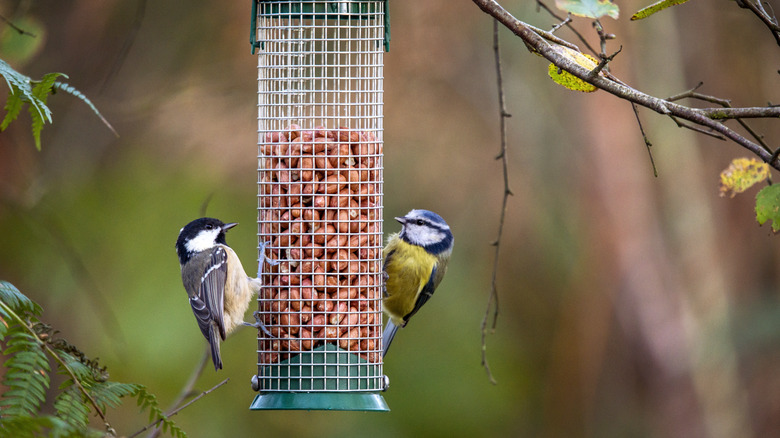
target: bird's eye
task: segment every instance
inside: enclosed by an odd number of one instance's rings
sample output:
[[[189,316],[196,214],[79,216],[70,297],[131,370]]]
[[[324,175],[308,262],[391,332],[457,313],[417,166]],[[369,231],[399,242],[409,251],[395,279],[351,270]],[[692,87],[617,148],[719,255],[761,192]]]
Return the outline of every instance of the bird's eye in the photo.
[[[416,221],[417,225],[421,225],[420,226],[424,225],[425,222],[421,219],[419,219]]]
[[[204,227],[208,230],[209,230],[213,229],[213,225],[212,224],[208,224]]]

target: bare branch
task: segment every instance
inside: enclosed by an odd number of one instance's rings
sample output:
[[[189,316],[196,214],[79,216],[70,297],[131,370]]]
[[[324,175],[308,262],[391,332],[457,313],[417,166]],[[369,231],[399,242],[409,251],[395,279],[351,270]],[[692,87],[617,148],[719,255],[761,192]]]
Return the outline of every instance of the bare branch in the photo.
[[[658,172],[654,160],[651,149],[652,145],[647,136],[645,132],[639,116],[638,111],[636,104],[632,103],[631,105],[634,113],[648,153],[653,171],[655,177],[658,177]]]
[[[718,104],[725,108],[700,109],[700,111],[713,113],[707,115],[713,119],[727,119],[732,118],[736,119],[739,124],[767,151],[772,152],[772,150],[764,140],[763,136],[754,131],[742,118],[758,117],[767,118],[776,117],[774,113],[780,114],[780,112],[774,111],[780,108],[771,106],[760,108],[738,108],[740,114],[736,114],[729,100],[696,92],[694,91],[704,84],[700,82],[696,87],[690,90],[668,98],[665,100],[672,101],[679,100],[685,98],[692,98],[713,103]],[[756,114],[766,114],[760,116]]]
[[[488,327],[492,308],[492,323],[489,328],[492,333],[495,329],[499,312],[499,299],[497,287],[497,277],[501,238],[505,221],[508,198],[512,193],[509,187],[507,163],[506,118],[512,116],[506,111],[499,42],[498,21],[494,19],[493,28],[493,45],[497,78],[497,84],[499,108],[500,134],[500,151],[496,159],[501,159],[504,181],[503,197],[497,238],[494,244],[494,259],[491,286],[491,290],[481,325],[481,344],[482,364],[491,383],[496,384],[487,360],[487,344],[486,339],[488,332]]]
[[[566,19],[565,19],[556,25],[551,29],[550,33],[553,33],[559,29],[563,26],[567,25],[572,22],[571,16],[567,15]]]
[[[674,116],[669,117],[676,123],[678,127],[689,129],[698,133],[712,137],[721,140],[725,141],[728,139],[722,135],[722,134],[705,129],[695,125],[692,125],[681,120]]]
[[[8,19],[4,16],[0,14],[0,20],[7,24],[10,27],[19,34],[22,35],[26,35],[34,38],[38,37],[36,35],[30,32],[25,30],[14,24]]]
[[[780,45],[780,25],[773,11],[771,16],[765,9],[761,0],[754,2],[750,0],[737,0],[736,3],[739,7],[748,9],[756,15],[767,27],[770,30],[778,45]],[[768,3],[767,6],[772,7]]]
[[[211,388],[203,392],[191,400],[189,402],[166,414],[167,418],[173,417],[181,411],[205,396],[227,383],[230,380],[227,378],[222,381]],[[143,428],[129,436],[129,438],[132,438],[155,426],[164,419],[161,418],[149,424]]]
[[[772,154],[760,145],[743,136],[717,120],[713,120],[708,114],[714,117],[720,114],[739,113],[743,118],[751,114],[750,110],[731,109],[724,113],[718,113],[714,111],[700,110],[681,105],[652,96],[626,85],[612,76],[607,77],[600,75],[590,78],[590,70],[577,64],[576,62],[560,53],[549,42],[542,38],[525,23],[515,18],[494,0],[472,0],[480,9],[500,22],[524,41],[524,43],[559,68],[613,95],[645,107],[664,115],[674,116],[700,126],[712,129],[758,156],[767,163],[770,159]],[[772,108],[761,109],[763,114],[771,114]],[[776,169],[780,169],[780,163],[768,163]]]
[[[205,347],[201,359],[192,372],[188,380],[179,392],[178,398],[174,401],[169,409],[169,412],[177,412],[180,408],[186,399],[192,396],[195,384],[203,372],[210,357],[210,346],[204,343]],[[162,431],[161,427],[158,426],[148,434],[148,438],[154,438],[160,435]]]
[[[622,44],[616,52],[609,56],[601,56],[601,59],[598,65],[594,69],[590,71],[589,76],[594,77],[598,75],[602,70],[608,71],[608,63],[612,61],[622,50]]]
[[[598,55],[598,52],[592,48],[585,38],[571,25],[571,20],[568,16],[566,20],[559,16],[545,4],[541,0],[537,0],[537,7],[540,7],[544,9],[553,17],[560,21],[562,24],[565,23],[568,29],[574,33],[577,37],[585,46],[589,51],[595,55]]]
[[[694,110],[709,118],[715,120],[750,118],[780,118],[780,107],[746,107],[738,108],[726,107],[724,108],[706,108],[696,109]]]

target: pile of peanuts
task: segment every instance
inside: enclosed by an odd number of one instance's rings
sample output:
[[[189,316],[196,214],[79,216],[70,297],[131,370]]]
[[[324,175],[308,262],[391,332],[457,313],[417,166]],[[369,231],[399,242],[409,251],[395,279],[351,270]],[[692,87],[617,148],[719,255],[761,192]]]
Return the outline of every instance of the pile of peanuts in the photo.
[[[332,131],[320,126],[306,131],[296,124],[281,131],[266,132],[259,151],[259,208],[260,238],[265,244],[265,255],[272,263],[265,264],[261,279],[264,285],[260,298],[260,318],[274,337],[260,339],[261,364],[272,364],[289,358],[301,351],[310,350],[330,342],[371,362],[380,362],[382,240],[381,220],[382,146],[372,133],[343,128]]]

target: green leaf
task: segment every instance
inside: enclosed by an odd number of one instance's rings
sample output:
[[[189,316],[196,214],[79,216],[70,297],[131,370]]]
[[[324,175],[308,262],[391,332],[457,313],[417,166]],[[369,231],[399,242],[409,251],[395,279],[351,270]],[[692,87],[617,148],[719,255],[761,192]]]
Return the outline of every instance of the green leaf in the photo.
[[[632,21],[646,18],[655,13],[672,6],[681,4],[686,2],[689,0],[662,0],[657,2],[638,11],[632,15],[630,19]]]
[[[6,339],[8,348],[2,354],[11,356],[4,364],[6,370],[2,385],[9,389],[3,393],[3,416],[35,416],[41,404],[45,398],[46,391],[49,385],[49,366],[47,358],[33,336],[25,332],[19,331],[12,331]]]
[[[90,408],[83,399],[83,397],[75,386],[72,386],[59,394],[55,401],[54,406],[57,416],[69,424],[81,428],[87,428],[89,421]]]
[[[37,150],[41,150],[40,134],[46,122],[51,123],[52,121],[51,112],[46,104],[48,96],[52,93],[52,88],[55,81],[58,76],[65,76],[61,73],[48,73],[33,87],[32,92],[34,98],[30,102],[30,106],[28,110],[32,119],[32,131]]]
[[[556,0],[556,7],[571,14],[578,16],[597,19],[607,15],[614,19],[618,19],[619,15],[619,7],[610,0]]]
[[[76,97],[89,106],[102,122],[117,136],[116,131],[102,115],[93,103],[80,92],[70,85],[55,81],[60,77],[69,77],[62,73],[55,72],[45,74],[41,80],[35,81],[13,69],[8,63],[0,59],[0,74],[5,80],[9,88],[8,98],[5,106],[6,114],[0,124],[0,131],[5,130],[18,116],[22,107],[26,103],[30,105],[28,109],[32,119],[31,128],[37,150],[41,150],[41,131],[46,123],[52,123],[52,114],[47,104],[48,96],[53,93],[56,88]]]
[[[765,181],[769,176],[769,167],[766,163],[759,161],[754,158],[738,158],[733,160],[727,168],[720,173],[720,197],[728,196],[733,198],[736,194],[741,193],[758,183]]]
[[[766,187],[759,192],[756,197],[756,206],[755,208],[757,221],[762,225],[768,220],[772,220],[772,229],[776,234],[780,229],[780,184],[775,184]]]
[[[40,306],[20,292],[16,287],[6,281],[0,280],[0,300],[11,308],[11,310],[17,313],[30,313],[39,316],[42,310]],[[3,314],[2,308],[0,308],[0,315]]]
[[[13,92],[19,89],[13,86],[11,91],[8,96],[6,104],[4,108],[6,112],[6,114],[3,120],[0,124],[0,131],[4,131],[18,116],[20,112],[23,105],[23,101],[21,97],[19,92]]]

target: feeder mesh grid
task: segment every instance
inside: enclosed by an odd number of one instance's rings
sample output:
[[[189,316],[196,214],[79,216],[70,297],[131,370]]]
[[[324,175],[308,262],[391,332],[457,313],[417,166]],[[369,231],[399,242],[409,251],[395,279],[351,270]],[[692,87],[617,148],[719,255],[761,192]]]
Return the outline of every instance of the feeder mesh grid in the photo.
[[[261,259],[268,258],[258,274],[264,286],[258,300],[260,319],[273,336],[258,331],[258,373],[260,391],[366,391],[382,389],[381,333],[382,329],[382,196],[384,1],[353,2],[299,1],[295,2],[260,2],[257,20],[257,40],[262,46],[258,58],[258,237]],[[346,6],[342,14],[325,8]]]

